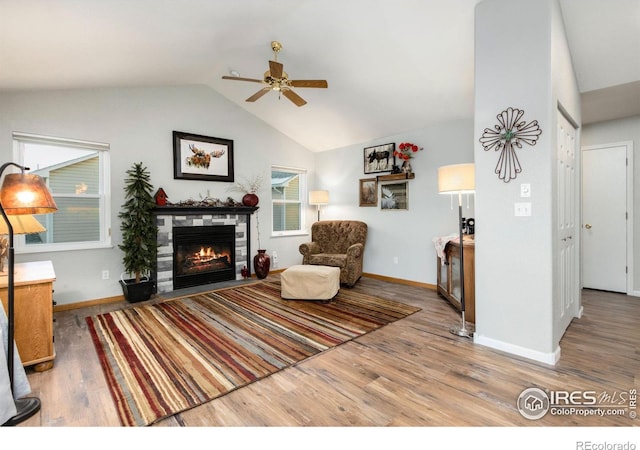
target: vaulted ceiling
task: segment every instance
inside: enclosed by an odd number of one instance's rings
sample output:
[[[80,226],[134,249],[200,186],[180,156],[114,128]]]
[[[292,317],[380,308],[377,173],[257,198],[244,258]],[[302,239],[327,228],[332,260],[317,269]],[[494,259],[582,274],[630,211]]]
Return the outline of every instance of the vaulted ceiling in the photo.
[[[474,69],[474,8],[478,0],[322,0],[0,0],[0,91],[23,90],[204,84],[314,152],[355,144],[424,127],[442,121],[473,116]],[[640,0],[559,0],[582,96],[584,123],[640,114]],[[308,103],[300,108],[272,91],[254,103],[244,101],[261,88],[261,84],[221,79],[233,71],[243,77],[261,79],[274,55],[270,47],[274,39],[284,46],[277,56],[291,79],[327,79],[328,89],[294,88]]]

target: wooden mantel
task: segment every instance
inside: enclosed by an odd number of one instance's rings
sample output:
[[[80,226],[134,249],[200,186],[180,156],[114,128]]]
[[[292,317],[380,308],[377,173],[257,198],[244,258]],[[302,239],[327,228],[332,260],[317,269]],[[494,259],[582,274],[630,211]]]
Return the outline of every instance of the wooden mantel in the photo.
[[[238,214],[249,215],[254,213],[260,207],[235,206],[209,207],[211,206],[169,205],[167,206],[158,206],[152,211],[157,215],[179,215],[186,214],[190,215],[199,214]]]

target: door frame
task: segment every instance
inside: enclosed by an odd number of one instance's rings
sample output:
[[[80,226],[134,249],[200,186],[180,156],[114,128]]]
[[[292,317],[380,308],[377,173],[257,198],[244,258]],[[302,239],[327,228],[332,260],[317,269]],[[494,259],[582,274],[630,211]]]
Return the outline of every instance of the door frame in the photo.
[[[560,340],[574,318],[581,318],[583,309],[581,302],[581,269],[580,242],[582,238],[580,225],[582,192],[581,188],[582,152],[579,146],[580,138],[580,132],[578,126],[565,109],[559,106],[557,110],[556,129],[555,168],[556,186],[555,191],[556,217],[554,230],[557,240],[555,257],[557,261],[556,272],[558,282],[555,291],[557,299],[554,309],[559,305],[559,314],[554,320],[554,332]],[[572,130],[572,135],[568,135],[564,128]]]
[[[627,212],[626,231],[626,236],[627,248],[631,250],[626,252],[626,264],[627,268],[626,279],[626,291],[627,295],[640,296],[640,290],[635,290],[634,281],[634,246],[633,233],[634,229],[633,208],[634,203],[633,178],[633,156],[634,152],[633,145],[633,141],[615,142],[581,147],[581,152],[592,150],[601,150],[614,147],[626,147],[626,208]],[[580,265],[582,273],[582,260],[584,252],[580,251],[581,257]],[[583,217],[581,217],[581,231],[584,226]],[[583,279],[581,274],[581,285]],[[583,159],[581,157],[581,165]],[[581,246],[583,241],[581,238]]]

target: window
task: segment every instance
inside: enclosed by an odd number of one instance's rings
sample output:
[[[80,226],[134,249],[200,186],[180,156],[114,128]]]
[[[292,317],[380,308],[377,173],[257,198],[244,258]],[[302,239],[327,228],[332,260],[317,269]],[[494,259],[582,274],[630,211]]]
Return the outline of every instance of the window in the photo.
[[[272,230],[274,235],[298,234],[302,232],[304,225],[304,197],[303,193],[306,192],[306,171],[304,170],[281,167],[272,167],[271,174],[272,214],[273,219]]]
[[[19,164],[30,168],[27,172],[39,175],[44,179],[57,205],[58,211],[52,214],[34,216],[46,228],[44,232],[22,236],[16,235],[16,249],[24,253],[35,252],[80,249],[110,246],[109,161],[109,144],[56,138],[20,133],[13,133],[15,157]]]

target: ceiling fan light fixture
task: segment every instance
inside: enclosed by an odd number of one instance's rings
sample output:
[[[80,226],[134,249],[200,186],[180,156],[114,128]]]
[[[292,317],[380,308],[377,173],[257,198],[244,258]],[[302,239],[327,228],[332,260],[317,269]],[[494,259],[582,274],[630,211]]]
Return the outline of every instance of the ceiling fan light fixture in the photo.
[[[239,71],[233,70],[229,71],[232,76],[224,76],[221,78],[242,81],[261,83],[267,85],[246,100],[248,102],[253,102],[265,95],[265,93],[271,90],[276,91],[280,94],[281,92],[298,107],[303,106],[307,102],[293,91],[291,87],[316,88],[328,88],[327,80],[290,80],[288,75],[283,69],[283,64],[277,61],[277,55],[283,46],[278,41],[271,41],[271,47],[274,52],[274,60],[269,60],[269,69],[264,74],[262,80],[257,79],[240,77]]]

